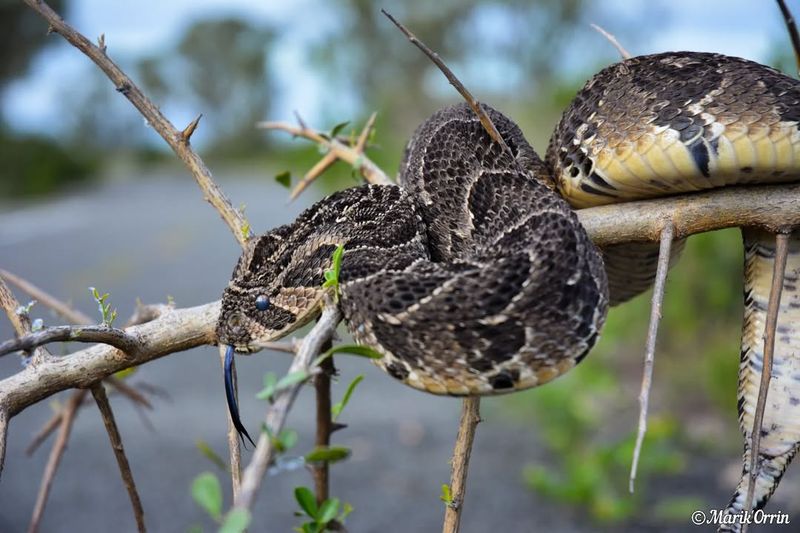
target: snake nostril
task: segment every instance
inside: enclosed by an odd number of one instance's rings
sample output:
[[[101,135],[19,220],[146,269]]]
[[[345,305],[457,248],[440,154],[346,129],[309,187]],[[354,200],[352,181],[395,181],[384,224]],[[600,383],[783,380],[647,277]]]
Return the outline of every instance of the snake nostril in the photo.
[[[239,337],[244,335],[246,333],[246,329],[244,323],[244,319],[241,313],[235,313],[228,318],[228,325],[233,336]]]

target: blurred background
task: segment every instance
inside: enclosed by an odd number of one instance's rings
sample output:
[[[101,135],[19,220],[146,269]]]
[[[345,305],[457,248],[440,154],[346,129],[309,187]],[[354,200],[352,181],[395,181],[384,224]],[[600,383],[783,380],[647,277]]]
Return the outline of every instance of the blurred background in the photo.
[[[393,175],[405,141],[422,118],[459,97],[442,76],[379,12],[384,6],[443,57],[474,94],[515,119],[541,155],[562,110],[589,76],[619,58],[615,49],[588,26],[593,21],[613,33],[633,55],[672,50],[714,51],[754,59],[796,75],[791,47],[776,4],[743,0],[626,2],[589,0],[388,2],[380,6],[366,0],[259,2],[244,0],[142,1],[58,0],[49,3],[89,39],[104,34],[109,54],[180,129],[202,112],[203,118],[192,142],[235,205],[242,206],[257,233],[286,222],[325,193],[354,184],[350,169],[339,163],[293,204],[275,176],[289,170],[294,184],[321,156],[315,145],[253,128],[259,119],[293,120],[293,111],[324,132],[345,121],[357,131],[372,111],[378,111],[377,131],[368,156]],[[627,477],[635,432],[649,293],[612,311],[598,347],[580,367],[543,388],[485,401],[473,457],[462,531],[512,530],[595,531],[685,530],[692,510],[724,507],[739,477],[741,447],[735,397],[741,317],[741,242],[737,230],[694,236],[668,281],[649,425],[636,494],[627,494]],[[87,287],[108,291],[123,320],[136,301],[157,302],[172,298],[182,307],[218,299],[238,255],[235,242],[166,145],[91,62],[56,35],[46,36],[46,24],[19,1],[0,1],[0,264],[89,313],[97,313]],[[334,401],[357,374],[366,375],[341,419],[351,426],[333,436],[335,443],[352,447],[351,459],[332,467],[332,493],[356,508],[347,521],[352,531],[425,531],[438,529],[443,511],[438,488],[449,479],[448,461],[457,426],[458,400],[430,396],[401,386],[361,360],[341,360]],[[189,494],[192,478],[207,469],[227,478],[196,449],[199,440],[225,457],[225,409],[220,371],[215,349],[198,349],[147,364],[127,379],[157,389],[154,411],[142,413],[123,399],[112,399],[152,531],[182,531],[195,524],[214,529]],[[134,530],[128,502],[99,418],[92,407],[79,416],[43,521],[43,531]],[[6,467],[0,486],[0,531],[22,531],[27,525],[48,450],[25,455],[27,442],[63,398],[27,409],[11,423]],[[286,467],[268,478],[255,512],[256,528],[285,531],[297,524],[292,488],[312,483],[304,469]],[[243,419],[252,432],[265,407],[253,397],[267,371],[285,372],[286,356],[265,352],[239,361]],[[309,451],[313,437],[313,395],[305,391],[289,422],[301,438],[289,458]],[[800,510],[800,474],[791,469],[769,507],[796,515]],[[0,378],[19,370],[20,360],[9,356],[0,360]],[[52,326],[61,321],[37,305],[32,313]],[[13,335],[3,320],[0,337]],[[797,14],[800,2],[788,1]]]

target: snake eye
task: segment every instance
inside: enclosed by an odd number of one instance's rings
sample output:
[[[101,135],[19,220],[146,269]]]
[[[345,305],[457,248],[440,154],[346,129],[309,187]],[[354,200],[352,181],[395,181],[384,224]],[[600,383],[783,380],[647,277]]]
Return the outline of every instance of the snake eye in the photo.
[[[256,308],[260,311],[264,311],[268,309],[270,305],[269,300],[267,296],[262,294],[256,298],[255,303]]]

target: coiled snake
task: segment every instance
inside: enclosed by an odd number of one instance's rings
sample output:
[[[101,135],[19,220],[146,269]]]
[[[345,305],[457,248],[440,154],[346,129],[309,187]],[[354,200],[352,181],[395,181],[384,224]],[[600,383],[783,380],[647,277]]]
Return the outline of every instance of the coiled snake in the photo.
[[[420,126],[409,143],[399,173],[399,186],[361,186],[335,193],[312,206],[291,223],[252,240],[239,260],[223,298],[217,334],[229,351],[250,352],[308,322],[318,314],[323,295],[323,277],[338,244],[345,246],[340,275],[341,305],[348,328],[358,342],[371,346],[384,356],[376,363],[392,376],[413,387],[438,394],[470,395],[508,392],[543,384],[578,364],[595,343],[609,304],[620,303],[647,289],[654,278],[657,248],[650,244],[618,245],[602,250],[605,265],[565,200],[577,208],[740,184],[793,181],[800,177],[800,83],[770,68],[748,61],[715,54],[682,52],[636,57],[608,67],[589,81],[562,116],[542,163],[513,121],[484,105],[512,153],[493,142],[466,104],[440,110]],[[796,289],[800,260],[800,241],[792,236],[779,319],[773,373],[763,425],[755,506],[764,506],[800,443],[800,331],[800,298]],[[758,230],[745,229],[745,315],[738,401],[742,431],[748,444],[761,370],[763,328],[774,257],[773,239]],[[738,512],[744,504],[750,451],[746,443],[743,477],[728,510]],[[229,403],[235,415],[235,401],[229,391]]]

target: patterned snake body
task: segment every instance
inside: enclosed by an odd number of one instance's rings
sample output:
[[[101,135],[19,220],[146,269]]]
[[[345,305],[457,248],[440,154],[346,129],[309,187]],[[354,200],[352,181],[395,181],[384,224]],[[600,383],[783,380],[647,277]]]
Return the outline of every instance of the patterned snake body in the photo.
[[[547,157],[560,192],[576,208],[689,192],[737,184],[800,181],[800,82],[764,65],[718,54],[678,52],[632,58],[604,69],[587,83],[564,114],[550,142]],[[800,270],[800,232],[792,233],[777,328],[772,376],[763,423],[755,495],[755,507],[761,509],[774,491],[800,443],[800,292],[796,289]],[[774,235],[752,228],[744,228],[745,258],[745,306],[738,394],[739,424],[745,440],[743,476],[727,511],[737,514],[744,508],[749,473],[751,433],[762,369],[765,320],[775,254]],[[659,246],[644,243],[613,246],[603,249],[612,305],[626,300],[648,288],[654,277]],[[676,259],[684,242],[679,241],[672,257]]]
[[[576,208],[696,191],[735,184],[795,181],[800,177],[800,83],[764,65],[714,54],[680,52],[633,58],[607,68],[591,79],[564,113],[549,146],[546,166],[534,153],[513,121],[485,106],[513,154],[504,153],[490,138],[464,104],[437,112],[420,127],[409,142],[400,172],[400,186],[362,186],[333,194],[305,211],[296,221],[250,241],[224,293],[218,331],[219,342],[249,353],[316,317],[324,292],[321,286],[336,245],[345,245],[340,277],[342,310],[353,337],[384,355],[377,363],[389,374],[414,387],[438,394],[465,395],[508,392],[545,383],[577,364],[596,341],[609,303],[620,303],[648,289],[654,277],[658,247],[642,242],[604,248],[605,266],[566,202],[547,187],[552,184]],[[792,236],[778,324],[773,375],[763,427],[755,502],[761,508],[774,490],[800,442],[800,299],[796,287],[800,265],[800,237]],[[740,423],[746,440],[743,479],[728,509],[732,514],[742,509],[748,469],[750,433],[761,372],[764,322],[774,259],[774,240],[759,230],[745,229],[745,315],[739,387]],[[672,249],[676,259],[683,243],[679,240]],[[228,398],[236,423],[235,399]]]

